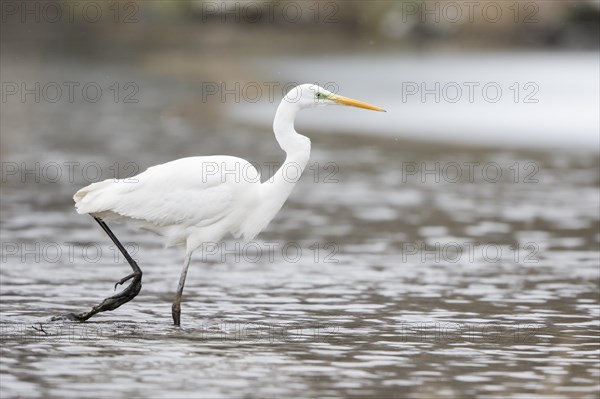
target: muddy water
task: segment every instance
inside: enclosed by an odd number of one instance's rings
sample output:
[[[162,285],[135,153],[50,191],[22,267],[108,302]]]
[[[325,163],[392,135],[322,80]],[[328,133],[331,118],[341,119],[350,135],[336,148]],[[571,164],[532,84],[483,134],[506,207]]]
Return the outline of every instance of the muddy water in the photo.
[[[180,248],[164,249],[158,237],[114,225],[114,231],[128,246],[145,273],[143,290],[135,300],[115,311],[101,314],[84,324],[48,321],[52,315],[85,310],[112,292],[112,284],[129,272],[127,265],[92,219],[75,214],[70,197],[75,190],[100,177],[128,176],[153,164],[188,155],[226,153],[256,161],[267,176],[270,163],[283,159],[265,123],[265,130],[198,121],[207,116],[188,111],[194,88],[137,75],[134,80],[144,89],[135,105],[112,101],[29,104],[27,128],[3,139],[3,171],[1,212],[2,252],[1,285],[2,397],[234,397],[317,397],[356,396],[426,398],[441,397],[597,397],[599,388],[598,225],[598,158],[596,154],[499,150],[424,144],[393,139],[309,132],[315,148],[307,171],[279,216],[255,242],[237,247],[234,242],[204,248],[195,255],[184,294],[181,329],[171,326],[170,308],[184,255]],[[127,83],[129,71],[104,69],[107,88],[114,76]]]

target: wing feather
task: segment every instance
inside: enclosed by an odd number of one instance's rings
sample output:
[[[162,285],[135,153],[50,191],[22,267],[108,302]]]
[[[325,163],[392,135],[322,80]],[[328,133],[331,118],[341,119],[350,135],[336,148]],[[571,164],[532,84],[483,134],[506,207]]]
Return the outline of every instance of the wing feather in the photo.
[[[241,158],[216,156],[214,157],[195,157],[185,158],[152,167],[133,178],[118,180],[107,180],[92,184],[78,191],[74,196],[77,212],[111,217],[115,219],[121,219],[145,222],[146,227],[156,227],[155,232],[163,227],[175,226],[179,228],[187,226],[204,227],[212,224],[226,217],[235,210],[235,202],[245,182],[233,175],[218,173],[224,167],[229,170],[242,164],[246,167],[251,164]]]

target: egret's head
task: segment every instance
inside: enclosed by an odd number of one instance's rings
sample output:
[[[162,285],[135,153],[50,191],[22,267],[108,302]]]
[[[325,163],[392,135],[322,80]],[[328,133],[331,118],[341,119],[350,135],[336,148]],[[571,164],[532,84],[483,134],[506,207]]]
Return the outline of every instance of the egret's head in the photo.
[[[295,103],[301,108],[310,108],[328,105],[339,105],[352,106],[381,112],[385,112],[385,110],[373,105],[363,102],[335,94],[317,85],[311,84],[304,84],[295,87],[289,91],[284,100],[291,103]]]

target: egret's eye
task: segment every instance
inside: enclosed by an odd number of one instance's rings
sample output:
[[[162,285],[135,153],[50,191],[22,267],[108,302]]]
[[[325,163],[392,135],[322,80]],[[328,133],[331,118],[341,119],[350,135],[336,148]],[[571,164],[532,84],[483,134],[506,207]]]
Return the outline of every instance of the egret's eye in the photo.
[[[316,97],[318,98],[322,98],[323,97],[321,93],[317,93]]]

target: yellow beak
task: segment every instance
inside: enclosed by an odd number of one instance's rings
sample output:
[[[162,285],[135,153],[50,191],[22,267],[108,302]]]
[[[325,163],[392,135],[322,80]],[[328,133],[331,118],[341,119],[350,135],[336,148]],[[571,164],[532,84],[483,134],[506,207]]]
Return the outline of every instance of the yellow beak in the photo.
[[[379,107],[360,101],[346,97],[337,95],[334,95],[331,99],[335,102],[342,105],[351,106],[381,112],[386,112],[385,110]]]

